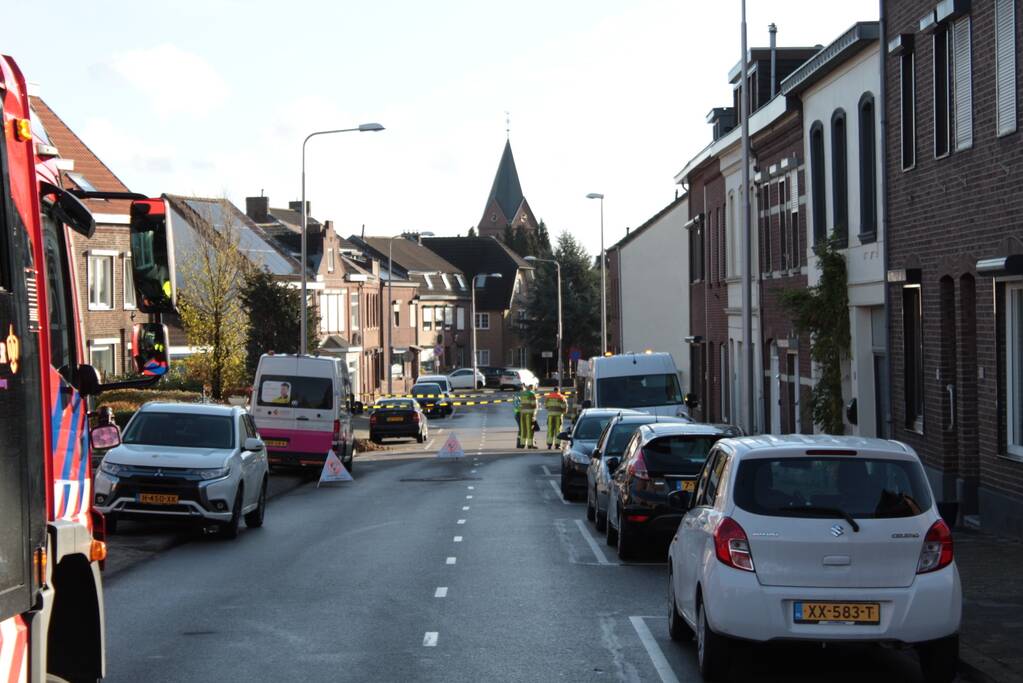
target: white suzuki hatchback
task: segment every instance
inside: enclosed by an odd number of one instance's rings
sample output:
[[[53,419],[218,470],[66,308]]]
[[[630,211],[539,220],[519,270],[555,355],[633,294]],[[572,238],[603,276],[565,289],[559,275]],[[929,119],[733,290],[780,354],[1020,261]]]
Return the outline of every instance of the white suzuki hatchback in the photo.
[[[715,680],[727,672],[730,640],[869,641],[917,647],[925,680],[950,681],[955,677],[962,596],[950,530],[938,513],[921,464],[912,449],[898,442],[862,438],[794,435],[749,437],[722,440],[711,450],[690,503],[680,491],[670,497],[676,507],[688,507],[669,550],[669,630],[674,640],[687,640],[696,634],[698,663],[706,680]]]
[[[240,407],[199,404],[149,403],[141,407],[126,426],[121,444],[106,453],[95,476],[94,505],[107,518],[107,531],[113,531],[119,518],[195,520],[204,526],[216,526],[223,537],[237,537],[241,518],[249,528],[263,526],[268,480],[267,454],[250,415]]]

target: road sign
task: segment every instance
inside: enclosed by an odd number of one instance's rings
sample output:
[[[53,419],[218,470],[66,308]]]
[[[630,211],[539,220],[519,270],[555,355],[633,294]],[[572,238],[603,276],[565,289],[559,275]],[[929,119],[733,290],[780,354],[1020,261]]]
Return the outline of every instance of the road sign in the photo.
[[[542,351],[541,356],[543,358],[553,358],[554,354],[553,351]]]
[[[323,467],[318,484],[342,482],[351,482],[353,479],[332,448],[328,454]]]
[[[438,452],[437,457],[440,458],[463,458],[465,455],[464,451],[455,433],[453,431],[447,439],[444,444]]]
[[[575,362],[581,359],[581,353],[580,349],[576,348],[571,348],[569,352],[569,356],[571,361]]]

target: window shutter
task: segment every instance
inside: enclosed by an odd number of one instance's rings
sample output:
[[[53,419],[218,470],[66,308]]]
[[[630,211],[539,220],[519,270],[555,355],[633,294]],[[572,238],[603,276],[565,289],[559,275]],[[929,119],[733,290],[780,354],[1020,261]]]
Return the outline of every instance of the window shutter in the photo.
[[[1015,0],[995,0],[996,22],[996,88],[997,110],[997,131],[999,135],[1015,132],[1017,123],[1015,39]]]
[[[972,75],[971,52],[971,20],[968,15],[954,22],[952,29],[953,35],[955,129],[956,149],[961,150],[972,147],[973,141],[972,110]]]
[[[790,211],[793,213],[798,213],[799,203],[798,171],[794,170],[789,174],[790,200]]]

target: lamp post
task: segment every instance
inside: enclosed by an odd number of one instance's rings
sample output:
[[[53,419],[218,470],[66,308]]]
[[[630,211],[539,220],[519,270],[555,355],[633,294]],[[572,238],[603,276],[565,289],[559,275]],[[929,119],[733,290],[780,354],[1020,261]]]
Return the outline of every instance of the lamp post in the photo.
[[[321,135],[349,132],[373,132],[385,130],[380,123],[365,123],[353,128],[328,130],[313,132],[304,139],[302,146],[301,199],[301,310],[300,331],[300,344],[299,355],[305,355],[307,348],[307,246],[307,215],[305,190],[306,180],[305,164],[306,154],[306,145],[311,138]]]
[[[562,306],[561,265],[557,260],[540,258],[533,256],[526,256],[525,260],[532,262],[541,262],[554,264],[556,268],[557,286],[557,313],[558,317],[557,328],[557,351],[558,355],[557,366],[557,387],[559,394],[562,386],[563,368],[563,329]]]
[[[603,205],[604,195],[600,193],[590,193],[585,196],[590,199],[600,199],[600,224],[601,244],[600,251],[601,273],[601,351],[602,355],[607,353],[607,341],[606,322],[607,318],[606,305],[606,261],[604,249],[604,218]]]
[[[387,273],[388,281],[387,285],[388,315],[387,338],[386,365],[387,369],[387,393],[392,394],[392,387],[393,365],[392,357],[393,347],[393,307],[395,303],[393,299],[392,292],[393,271],[392,252],[393,240],[404,237],[402,235],[395,235],[388,239],[388,264]],[[432,237],[435,234],[431,232],[421,232],[420,236]]]
[[[475,385],[476,379],[476,374],[478,371],[477,342],[476,335],[477,326],[476,321],[476,300],[475,295],[477,277],[484,277],[503,278],[502,273],[496,272],[487,274],[477,274],[472,276],[471,287],[471,297],[472,353],[473,384]]]

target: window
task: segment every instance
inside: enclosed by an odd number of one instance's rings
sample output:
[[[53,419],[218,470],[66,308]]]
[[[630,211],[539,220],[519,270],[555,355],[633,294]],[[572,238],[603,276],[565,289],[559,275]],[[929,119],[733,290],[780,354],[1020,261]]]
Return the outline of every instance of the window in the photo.
[[[943,25],[936,30],[933,36],[934,62],[934,156],[938,158],[946,156],[950,152],[951,136],[952,101],[950,86],[952,82],[951,34],[947,25]]]
[[[400,302],[396,301],[392,305],[393,327],[400,327]]]
[[[922,328],[921,289],[919,284],[903,287],[903,329],[905,388],[906,427],[920,433],[923,429],[923,401],[924,379]]]
[[[108,310],[113,308],[113,272],[114,252],[90,251],[88,257],[88,270],[89,310]]]
[[[846,246],[848,237],[848,176],[846,119],[844,111],[838,110],[833,115],[831,124],[832,162],[832,190],[833,232],[841,245]]]
[[[690,282],[696,282],[702,281],[704,276],[703,233],[703,229],[704,219],[703,215],[699,215],[694,218],[693,225],[690,226],[689,234]]]
[[[452,329],[454,325],[454,312],[455,314],[454,306],[446,306],[443,308],[444,324],[444,329]]]
[[[911,51],[900,55],[900,82],[901,94],[900,98],[901,138],[902,170],[908,170],[915,166],[915,68],[914,55]]]
[[[763,271],[769,273],[773,270],[772,249],[772,240],[769,196],[770,197],[769,185],[764,185],[760,191],[759,211],[761,218],[761,231],[763,243]]]
[[[76,344],[71,301],[65,287],[67,269],[61,234],[53,220],[47,213],[43,217],[44,239],[44,256],[46,264],[47,282],[47,309],[49,313],[51,365],[56,368],[69,368],[77,361],[75,355]]]
[[[810,135],[811,148],[810,152],[811,196],[814,242],[819,243],[824,240],[827,234],[825,188],[825,176],[824,161],[825,155],[822,124],[818,121],[812,125]]]
[[[1015,0],[995,0],[996,84],[997,118],[997,133],[1002,136],[1016,131],[1017,112],[1016,91]]]
[[[952,36],[954,75],[954,114],[956,151],[972,148],[973,141],[972,96],[971,22],[971,17],[967,15],[955,21],[952,25]]]
[[[459,330],[465,330],[465,307],[458,307],[456,311],[456,328]]]
[[[635,375],[602,378],[597,380],[597,390],[601,405],[612,406],[620,408],[638,408],[654,406],[679,405],[683,402],[676,373],[669,374],[657,374]]]
[[[729,352],[727,344],[721,344],[719,348],[719,358],[720,364],[719,368],[720,374],[720,394],[719,398],[720,404],[720,417],[723,422],[729,421],[729,405],[728,392],[730,380],[729,367]]]
[[[876,140],[874,101],[870,92],[862,96],[859,105],[859,187],[860,209],[860,242],[875,242],[877,225],[877,195]]]
[[[1015,283],[1006,287],[1006,327],[1007,381],[1006,385],[1007,403],[1007,441],[1008,451],[1014,455],[1023,457],[1023,283]]]
[[[360,326],[359,319],[359,311],[360,307],[359,296],[359,292],[353,291],[350,295],[350,327],[352,331],[358,330]]]
[[[136,298],[133,279],[132,259],[130,255],[125,255],[123,263],[123,305],[124,309],[132,310],[136,308]]]
[[[423,330],[433,330],[433,307],[427,306],[423,310]]]
[[[105,343],[99,344],[90,342],[89,349],[90,363],[100,374],[101,379],[116,374],[114,345],[111,343]]]
[[[490,366],[490,353],[489,349],[478,349],[476,353],[477,366]]]
[[[777,183],[778,193],[778,207],[779,229],[781,245],[782,270],[792,267],[789,255],[789,244],[788,246],[789,235],[787,227],[787,220],[788,216],[785,209],[785,205],[787,198],[787,182],[783,179]]]
[[[413,301],[408,304],[408,314],[410,323],[410,327],[414,329],[417,327],[417,312],[416,305]]]
[[[332,248],[328,248],[328,272],[333,273],[335,269],[335,250]],[[390,279],[390,273],[388,273],[388,279]]]
[[[476,329],[481,330],[486,330],[490,329],[490,316],[489,312],[477,312],[475,318]]]
[[[716,217],[719,234],[718,278],[721,281],[725,280],[727,273],[727,250],[729,246],[727,242],[726,234],[725,215],[722,207],[716,208]]]
[[[731,192],[728,198],[728,210],[725,218],[726,228],[726,244],[728,248],[728,260],[726,272],[729,277],[735,277],[739,272],[738,264],[739,256],[737,249],[738,242],[736,230],[735,203],[735,193]]]

